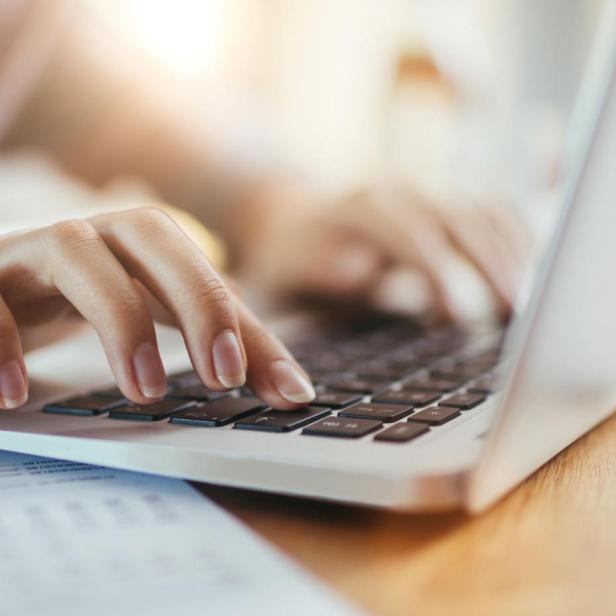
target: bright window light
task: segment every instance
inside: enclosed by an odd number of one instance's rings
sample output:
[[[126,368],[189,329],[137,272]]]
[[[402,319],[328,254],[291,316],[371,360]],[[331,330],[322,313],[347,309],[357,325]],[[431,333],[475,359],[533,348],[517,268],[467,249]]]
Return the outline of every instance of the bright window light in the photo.
[[[199,73],[207,72],[214,68],[220,59],[221,45],[223,37],[223,0],[137,0],[135,8],[135,31],[145,49],[155,57],[175,71],[186,76],[192,76]]]

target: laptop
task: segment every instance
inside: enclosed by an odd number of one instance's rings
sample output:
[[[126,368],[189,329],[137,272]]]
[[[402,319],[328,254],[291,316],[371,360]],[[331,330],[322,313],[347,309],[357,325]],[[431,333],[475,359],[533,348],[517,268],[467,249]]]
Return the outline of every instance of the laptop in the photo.
[[[178,334],[161,330],[160,341],[170,373],[170,394],[165,400],[149,406],[130,405],[112,385],[102,353],[93,334],[29,356],[33,398],[25,409],[0,412],[0,448],[15,451],[224,485],[406,511],[429,511],[463,507],[472,513],[485,509],[579,437],[610,415],[616,407],[616,282],[611,275],[616,257],[616,7],[611,3],[576,107],[573,149],[559,224],[536,280],[530,305],[506,330],[480,324],[463,330],[445,326],[426,330],[393,320],[297,331],[290,345],[315,379],[320,396],[307,408],[289,413],[267,409],[245,388],[222,395],[206,390],[191,371]]]

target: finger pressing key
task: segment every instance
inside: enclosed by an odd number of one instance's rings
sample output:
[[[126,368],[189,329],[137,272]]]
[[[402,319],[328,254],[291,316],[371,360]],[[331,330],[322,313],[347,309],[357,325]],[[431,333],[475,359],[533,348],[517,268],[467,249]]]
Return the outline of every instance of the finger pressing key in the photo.
[[[238,309],[243,338],[248,358],[248,385],[255,394],[274,408],[282,410],[290,410],[307,404],[315,398],[316,394],[309,378],[282,343],[272,334],[266,330],[256,317],[245,305],[240,303]]]
[[[155,208],[142,208],[134,210],[95,217],[91,221],[113,253],[129,274],[138,280],[148,291],[172,316],[182,332],[193,366],[203,382],[209,389],[220,390],[240,386],[245,382],[246,359],[242,344],[236,309],[225,284],[202,252],[167,214]]]
[[[139,403],[147,403],[166,395],[166,378],[157,346],[153,322],[144,300],[128,275],[91,225],[84,221],[63,221],[39,232],[43,236],[35,270],[44,273],[45,282],[51,287],[55,287],[96,329],[119,387],[128,398]]]
[[[24,365],[22,348],[18,329],[12,314],[3,299],[0,296],[0,406],[5,409],[12,409],[24,405],[28,397],[26,370]]]

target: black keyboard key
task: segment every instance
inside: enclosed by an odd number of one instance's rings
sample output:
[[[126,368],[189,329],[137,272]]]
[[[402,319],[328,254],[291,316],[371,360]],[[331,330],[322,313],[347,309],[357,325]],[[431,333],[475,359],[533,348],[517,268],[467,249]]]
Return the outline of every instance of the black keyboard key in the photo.
[[[322,420],[304,429],[301,434],[316,436],[321,436],[345,438],[359,438],[368,434],[382,427],[382,422],[374,420],[364,419],[354,419],[343,417],[330,417]]]
[[[305,426],[310,423],[326,416],[330,414],[329,409],[314,407],[308,407],[295,411],[285,411],[269,410],[241,420],[235,423],[235,429],[253,430],[275,432],[289,432]]]
[[[201,380],[197,373],[193,371],[189,371],[182,373],[173,375],[169,377],[168,382],[169,387],[171,390],[180,389],[184,389],[190,387],[197,386],[201,384]]]
[[[430,407],[417,413],[407,420],[408,422],[415,421],[425,423],[432,425],[441,425],[453,419],[460,414],[460,410],[456,408],[442,407]]]
[[[404,390],[397,391],[389,390],[377,395],[373,398],[373,402],[381,403],[404,404],[415,406],[425,406],[434,402],[440,398],[441,393],[439,392]]]
[[[326,392],[328,391],[319,393],[315,399],[310,403],[313,405],[334,408],[342,408],[360,401],[362,396],[357,394],[341,392]]]
[[[483,395],[472,393],[460,393],[443,400],[439,404],[439,406],[452,407],[458,408],[464,410],[468,410],[473,408],[485,401],[486,397]]]
[[[228,396],[230,392],[222,391],[224,392],[210,390],[201,384],[173,390],[167,395],[167,398],[172,399],[203,401],[207,401],[216,400]]]
[[[489,361],[474,360],[472,361],[468,361],[460,362],[458,366],[468,371],[474,371],[477,375],[493,369],[495,366],[495,362]]]
[[[394,442],[398,443],[407,442],[425,433],[429,432],[429,427],[426,425],[418,423],[401,423],[391,426],[383,431],[378,433],[374,438],[375,441]]]
[[[430,371],[431,378],[437,379],[442,379],[456,382],[457,381],[465,382],[471,379],[477,378],[485,370],[477,370],[466,368],[454,367],[450,369],[439,369]]]
[[[313,383],[320,383],[330,378],[332,374],[330,370],[320,369],[311,369],[307,371]]]
[[[128,404],[110,410],[109,417],[115,419],[121,419],[147,421],[157,421],[167,418],[173,413],[194,405],[194,403],[177,400],[163,400],[155,403],[146,405]]]
[[[255,394],[248,387],[244,386],[243,386],[236,391],[239,393],[239,396],[245,398],[243,397],[254,398]]]
[[[463,385],[465,381],[456,381],[445,379],[426,378],[426,379],[408,381],[404,383],[403,388],[413,390],[440,392],[448,393],[457,389]]]
[[[424,366],[423,362],[415,360],[413,361],[394,361],[389,363],[388,366],[390,372],[395,373],[398,377],[402,377],[409,374],[413,373],[423,368]]]
[[[125,399],[121,397],[114,398],[98,396],[78,396],[70,399],[48,404],[43,408],[44,412],[48,413],[78,416],[95,416],[103,414],[114,408],[126,403]]]
[[[91,394],[96,397],[104,397],[118,399],[124,399],[124,395],[118,387],[114,387],[104,390],[96,391]]]
[[[381,391],[391,385],[391,381],[381,381],[369,379],[363,379],[351,377],[347,378],[336,378],[327,381],[327,388],[333,390],[344,391],[362,394],[372,394],[376,392]]]
[[[262,410],[265,406],[262,402],[256,399],[227,397],[215,401],[202,404],[174,413],[171,417],[170,422],[172,423],[210,427],[215,427],[227,425]]]
[[[414,412],[412,406],[404,405],[369,403],[359,403],[345,409],[339,413],[339,417],[349,417],[382,420],[384,422],[392,422],[400,420]]]

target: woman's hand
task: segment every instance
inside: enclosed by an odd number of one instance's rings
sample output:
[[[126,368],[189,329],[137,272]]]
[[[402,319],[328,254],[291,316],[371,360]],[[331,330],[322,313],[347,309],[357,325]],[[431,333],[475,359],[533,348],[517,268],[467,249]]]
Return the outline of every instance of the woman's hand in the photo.
[[[180,328],[194,368],[206,386],[217,391],[247,384],[264,401],[275,408],[290,409],[309,402],[315,395],[309,379],[282,344],[266,330],[226,285],[203,254],[167,214],[156,208],[143,208],[103,215],[87,220],[69,220],[46,228],[0,237],[0,407],[16,408],[27,400],[27,378],[20,333],[31,327],[52,321],[62,327],[74,317],[85,318],[97,331],[118,385],[128,398],[138,403],[147,403],[166,395],[166,378],[158,349],[150,307],[153,301],[165,310],[169,319]]]
[[[320,206],[296,194],[282,195],[274,193],[254,206],[254,223],[245,244],[248,248],[242,261],[248,281],[257,281],[273,295],[307,294],[355,301],[388,311],[441,318],[462,322],[509,311],[515,302],[530,261],[533,243],[529,232],[509,208],[467,206],[438,208],[413,195],[403,194],[363,193],[338,204]]]

